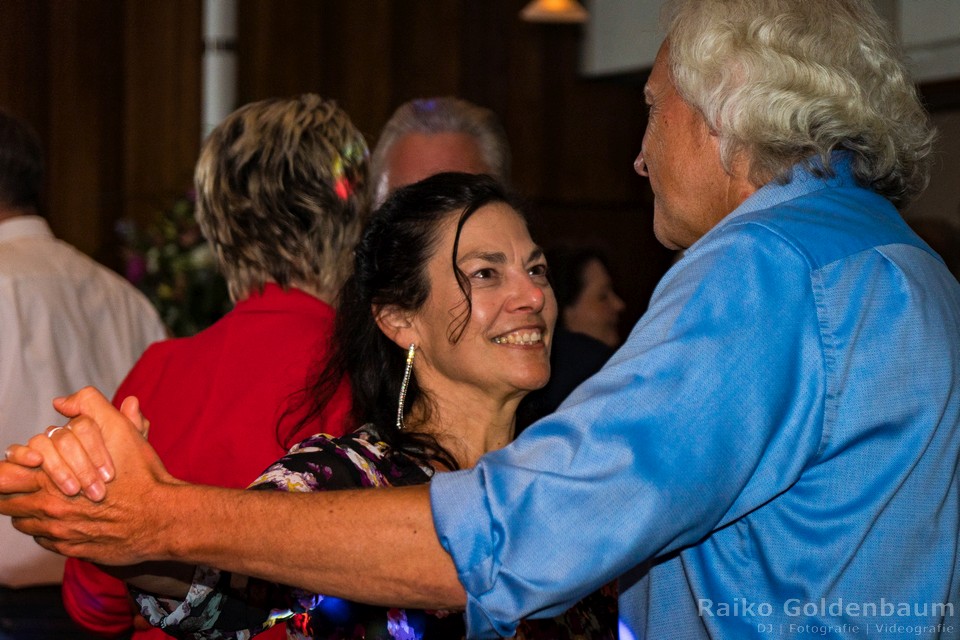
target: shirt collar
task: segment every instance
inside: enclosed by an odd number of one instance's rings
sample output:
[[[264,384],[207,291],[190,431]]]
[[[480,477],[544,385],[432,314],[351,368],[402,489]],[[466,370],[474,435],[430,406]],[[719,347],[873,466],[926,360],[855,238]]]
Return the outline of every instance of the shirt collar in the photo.
[[[4,242],[27,237],[39,237],[54,238],[53,234],[46,220],[40,216],[30,215],[19,215],[0,222],[0,242]]]
[[[830,162],[831,174],[823,176],[814,175],[813,170],[822,169],[823,165],[819,157],[814,157],[793,166],[786,174],[786,184],[778,179],[771,180],[748,198],[690,247],[692,249],[706,238],[744,214],[771,208],[786,202],[822,189],[853,186],[857,186],[852,167],[852,154],[845,151],[836,151],[831,153]]]
[[[255,291],[235,304],[233,311],[235,313],[259,312],[267,310],[288,310],[292,305],[305,308],[322,308],[332,314],[334,309],[325,302],[302,290],[292,287],[285,289],[273,282],[267,282],[262,291]]]

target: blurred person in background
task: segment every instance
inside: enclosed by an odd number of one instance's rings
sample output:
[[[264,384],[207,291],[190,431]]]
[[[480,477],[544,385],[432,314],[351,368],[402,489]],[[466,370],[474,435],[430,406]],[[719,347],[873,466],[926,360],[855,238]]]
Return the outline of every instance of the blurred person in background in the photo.
[[[551,282],[556,289],[562,326],[567,331],[588,336],[615,350],[622,342],[619,323],[625,304],[615,291],[607,258],[600,249],[565,247],[549,251]]]
[[[551,360],[551,376],[547,385],[529,394],[518,411],[518,432],[536,420],[555,411],[562,401],[581,383],[599,370],[607,361],[620,343],[619,320],[626,305],[614,290],[607,258],[601,250],[591,247],[562,246],[547,250],[550,282],[556,294],[559,312]]]
[[[371,158],[371,174],[370,185],[374,206],[379,206],[394,189],[442,172],[460,172],[491,175],[507,187],[510,183],[511,152],[504,128],[493,111],[459,98],[446,96],[415,99],[403,104],[395,110],[381,132]]]
[[[4,441],[25,436],[35,424],[57,422],[56,413],[47,401],[79,384],[97,384],[110,395],[148,345],[167,336],[158,314],[145,297],[124,279],[66,243],[55,238],[42,212],[41,196],[45,165],[40,139],[29,124],[0,109],[0,439]],[[65,613],[60,594],[65,559],[37,547],[33,540],[12,528],[8,517],[0,517],[0,640],[37,640],[84,637]]]

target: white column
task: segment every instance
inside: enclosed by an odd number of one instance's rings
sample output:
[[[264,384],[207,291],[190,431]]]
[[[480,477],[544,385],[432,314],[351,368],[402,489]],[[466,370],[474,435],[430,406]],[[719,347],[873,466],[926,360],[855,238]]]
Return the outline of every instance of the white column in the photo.
[[[203,46],[202,136],[206,137],[212,129],[236,108],[237,92],[237,59],[236,49],[237,27],[237,0],[203,0]]]

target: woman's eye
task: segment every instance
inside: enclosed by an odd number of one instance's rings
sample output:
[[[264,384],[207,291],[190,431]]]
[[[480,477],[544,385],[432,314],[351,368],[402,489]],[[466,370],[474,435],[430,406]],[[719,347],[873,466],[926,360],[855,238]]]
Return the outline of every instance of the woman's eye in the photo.
[[[472,277],[479,279],[490,279],[496,275],[496,270],[489,268],[484,268],[474,272]]]
[[[548,270],[547,265],[543,264],[539,264],[534,266],[529,269],[529,275],[536,277],[546,277]]]

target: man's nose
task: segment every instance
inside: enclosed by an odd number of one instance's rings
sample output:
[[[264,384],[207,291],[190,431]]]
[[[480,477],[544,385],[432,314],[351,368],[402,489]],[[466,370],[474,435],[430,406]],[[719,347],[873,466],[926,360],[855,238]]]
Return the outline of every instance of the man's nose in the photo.
[[[634,169],[637,174],[645,177],[649,176],[642,149],[634,161]]]

